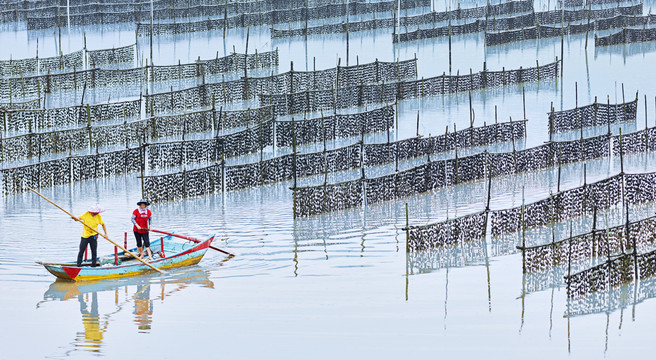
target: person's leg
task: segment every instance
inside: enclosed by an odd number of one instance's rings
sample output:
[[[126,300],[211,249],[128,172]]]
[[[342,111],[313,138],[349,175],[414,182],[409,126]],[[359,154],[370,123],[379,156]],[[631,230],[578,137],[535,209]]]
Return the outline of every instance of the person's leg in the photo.
[[[91,248],[92,262],[92,267],[95,267],[97,264],[96,260],[97,258],[97,239],[98,235],[94,235],[96,236],[92,236],[89,240],[90,248]]]
[[[136,231],[134,231],[134,233],[137,245],[138,253],[138,255],[141,259],[143,256],[143,251],[141,234]]]
[[[79,250],[77,258],[77,265],[78,267],[81,266],[82,262],[83,255],[85,250],[87,246],[87,238],[81,237],[80,245],[79,246]]]
[[[144,243],[144,246],[146,249],[150,260],[154,259],[153,258],[152,252],[150,248],[149,235],[149,233],[143,233],[142,235]]]

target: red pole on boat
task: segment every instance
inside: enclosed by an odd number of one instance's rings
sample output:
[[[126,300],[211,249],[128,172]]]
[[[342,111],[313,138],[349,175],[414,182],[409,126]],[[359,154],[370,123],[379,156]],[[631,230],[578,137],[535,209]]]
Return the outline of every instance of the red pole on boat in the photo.
[[[127,248],[127,232],[125,232],[124,235],[124,248],[128,249]]]
[[[118,265],[118,247],[115,246],[115,265]]]
[[[162,236],[160,241],[161,249],[161,257],[164,258],[165,256],[164,249],[163,238]]]

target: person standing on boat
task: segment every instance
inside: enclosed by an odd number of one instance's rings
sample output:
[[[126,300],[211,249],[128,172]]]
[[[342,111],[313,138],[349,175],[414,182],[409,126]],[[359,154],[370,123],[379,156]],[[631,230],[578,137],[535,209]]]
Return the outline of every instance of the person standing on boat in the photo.
[[[100,213],[105,211],[97,203],[88,209],[88,211],[83,214],[78,218],[73,217],[74,220],[79,221],[83,223],[83,230],[77,258],[77,266],[81,266],[83,255],[87,247],[90,246],[92,259],[92,267],[97,266],[97,249],[98,225],[102,225],[105,237],[107,233],[106,227]]]
[[[136,239],[139,257],[144,257],[143,248],[144,246],[148,254],[147,260],[152,261],[152,253],[150,247],[149,236],[152,220],[152,212],[147,208],[150,204],[146,199],[142,199],[137,202],[138,208],[133,211],[131,218],[132,223],[134,224],[133,231]]]

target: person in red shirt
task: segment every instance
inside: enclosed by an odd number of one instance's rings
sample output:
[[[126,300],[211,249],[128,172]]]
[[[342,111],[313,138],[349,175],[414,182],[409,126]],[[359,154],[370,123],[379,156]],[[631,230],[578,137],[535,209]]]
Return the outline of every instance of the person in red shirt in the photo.
[[[136,239],[139,257],[143,258],[144,254],[143,251],[143,247],[145,247],[148,254],[147,261],[153,261],[152,254],[150,247],[149,236],[152,220],[152,212],[147,207],[151,204],[145,199],[141,199],[137,204],[139,207],[133,211],[131,218],[132,223],[134,224],[133,231]]]

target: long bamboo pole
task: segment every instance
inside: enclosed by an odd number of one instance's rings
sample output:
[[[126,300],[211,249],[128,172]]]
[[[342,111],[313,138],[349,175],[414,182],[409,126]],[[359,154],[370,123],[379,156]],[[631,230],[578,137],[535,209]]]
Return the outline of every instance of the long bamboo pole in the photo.
[[[176,234],[160,230],[152,229],[151,227],[151,231],[176,237],[187,240],[197,243],[200,243],[201,241],[197,239],[186,236]],[[235,255],[223,250],[210,245],[209,248],[223,253],[228,255],[232,257],[236,256]]]
[[[101,236],[126,253],[132,256],[144,264],[156,271],[160,273],[164,273],[163,271],[155,267],[144,260],[140,258],[135,254],[126,249],[103,234],[101,234],[64,209],[35,190],[28,186],[25,187],[30,190],[68,215],[73,218],[77,221],[82,223],[86,227]]]

